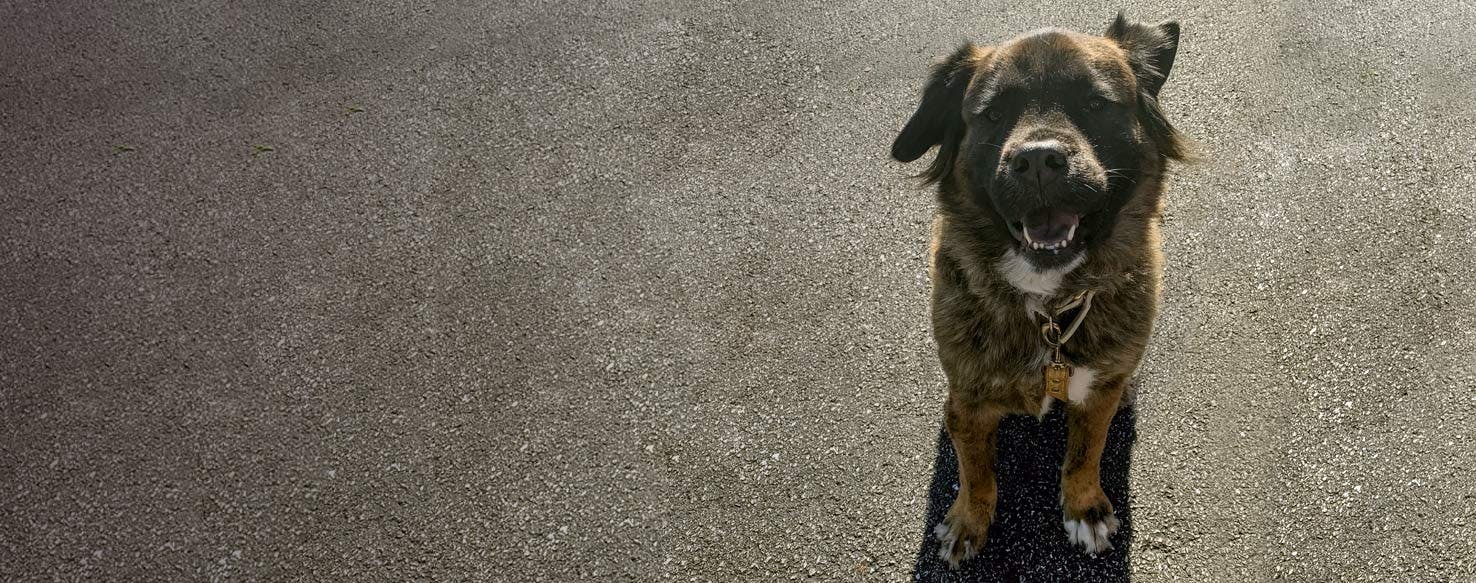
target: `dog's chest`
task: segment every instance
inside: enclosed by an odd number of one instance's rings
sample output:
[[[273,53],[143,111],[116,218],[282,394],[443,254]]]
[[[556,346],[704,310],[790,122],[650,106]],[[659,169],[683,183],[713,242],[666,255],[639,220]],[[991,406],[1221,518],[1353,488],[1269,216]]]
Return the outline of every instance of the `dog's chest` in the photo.
[[[1047,395],[1046,368],[1053,360],[1053,352],[1042,338],[1040,318],[1027,311],[1030,305],[1038,306],[1045,301],[1038,298],[1025,302],[986,302],[985,301],[935,302],[935,334],[939,344],[940,358],[954,385],[977,393],[979,397],[998,402],[1013,403],[1017,409],[1033,413]],[[1076,354],[1069,342],[1062,350],[1061,362],[1070,368],[1069,376],[1063,379],[1062,401],[1080,402],[1087,397],[1098,375],[1096,368]]]

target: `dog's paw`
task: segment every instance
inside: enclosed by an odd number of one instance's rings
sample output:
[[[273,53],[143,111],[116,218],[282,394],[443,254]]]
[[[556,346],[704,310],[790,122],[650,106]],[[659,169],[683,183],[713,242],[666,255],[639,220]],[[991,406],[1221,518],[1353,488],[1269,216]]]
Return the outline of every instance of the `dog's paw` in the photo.
[[[1068,496],[1063,508],[1063,526],[1072,545],[1091,555],[1095,555],[1114,549],[1109,539],[1117,533],[1120,524],[1114,513],[1112,504],[1098,488],[1094,495],[1087,496],[1083,503],[1072,505]]]
[[[992,518],[988,513],[975,511],[972,505],[959,500],[954,503],[944,520],[934,527],[933,532],[941,544],[938,556],[949,564],[951,569],[956,569],[960,563],[977,555],[984,545]]]

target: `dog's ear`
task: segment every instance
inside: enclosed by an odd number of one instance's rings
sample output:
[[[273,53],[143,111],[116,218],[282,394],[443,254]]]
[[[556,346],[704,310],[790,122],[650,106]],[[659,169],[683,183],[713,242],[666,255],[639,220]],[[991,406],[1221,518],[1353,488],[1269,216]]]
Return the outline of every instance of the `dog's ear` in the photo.
[[[1164,157],[1182,161],[1194,159],[1185,140],[1167,119],[1157,97],[1174,63],[1180,38],[1180,27],[1176,21],[1168,21],[1153,25],[1131,22],[1120,12],[1104,34],[1125,50],[1139,88],[1138,115],[1145,130]]]
[[[1116,18],[1108,28],[1104,36],[1114,41],[1127,52],[1130,64],[1137,78],[1140,90],[1152,97],[1156,97],[1167,78],[1175,60],[1180,36],[1180,27],[1177,21],[1167,21],[1152,25],[1128,21],[1120,11]]]
[[[935,146],[939,146],[939,152],[928,169],[920,175],[928,183],[935,182],[950,173],[964,132],[962,105],[965,92],[985,51],[970,43],[965,43],[946,59],[934,66],[918,107],[893,143],[891,153],[893,158],[902,162],[910,162],[917,159]]]

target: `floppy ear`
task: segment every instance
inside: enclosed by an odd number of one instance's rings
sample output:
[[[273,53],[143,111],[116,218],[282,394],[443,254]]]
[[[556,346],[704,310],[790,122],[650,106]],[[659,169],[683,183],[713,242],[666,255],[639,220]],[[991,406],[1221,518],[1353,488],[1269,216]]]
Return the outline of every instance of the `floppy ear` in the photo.
[[[1113,23],[1108,28],[1104,36],[1115,41],[1126,51],[1141,90],[1148,95],[1156,97],[1167,78],[1175,60],[1180,36],[1180,27],[1177,21],[1167,21],[1153,25],[1127,21],[1120,11]]]
[[[926,183],[935,182],[950,173],[963,133],[962,102],[966,90],[981,56],[981,50],[971,43],[965,43],[946,59],[935,66],[923,93],[921,103],[893,143],[891,153],[893,158],[902,162],[910,162],[919,158],[934,146],[939,146],[939,152],[927,171],[921,174]]]
[[[1180,36],[1180,27],[1176,21],[1168,21],[1153,25],[1129,22],[1120,11],[1104,35],[1115,42],[1125,50],[1139,87],[1138,115],[1145,130],[1164,157],[1181,161],[1192,158],[1184,139],[1167,119],[1157,97],[1174,63]]]

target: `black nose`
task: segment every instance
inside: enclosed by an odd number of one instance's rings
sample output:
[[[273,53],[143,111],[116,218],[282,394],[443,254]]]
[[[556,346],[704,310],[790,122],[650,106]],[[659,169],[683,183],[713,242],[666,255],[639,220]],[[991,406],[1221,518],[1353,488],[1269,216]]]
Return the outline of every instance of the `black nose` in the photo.
[[[1032,142],[1024,145],[1013,153],[1009,162],[1013,174],[1019,179],[1031,184],[1046,185],[1058,179],[1065,173],[1067,166],[1067,154],[1061,146],[1053,142]]]

